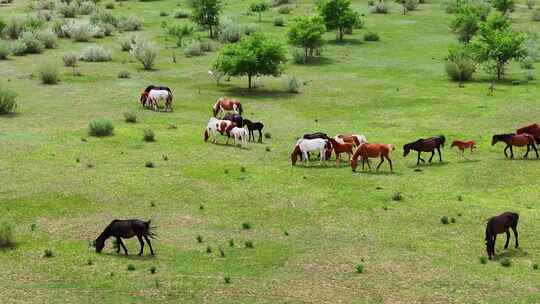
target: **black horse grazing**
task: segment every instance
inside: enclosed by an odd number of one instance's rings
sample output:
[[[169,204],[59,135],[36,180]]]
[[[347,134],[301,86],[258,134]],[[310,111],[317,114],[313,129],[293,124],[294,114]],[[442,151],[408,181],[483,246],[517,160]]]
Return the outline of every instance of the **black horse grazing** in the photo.
[[[507,237],[504,248],[507,249],[509,244],[510,235],[509,228],[513,230],[515,238],[515,248],[518,248],[519,245],[518,240],[518,233],[517,228],[519,217],[518,213],[506,212],[494,217],[493,217],[488,220],[486,228],[485,237],[487,252],[490,261],[494,255],[495,257],[495,249],[496,235],[505,232]]]
[[[245,121],[242,117],[242,116],[238,114],[228,113],[223,117],[223,120],[227,120],[235,123],[237,127],[238,126],[243,126],[243,122]]]
[[[264,124],[260,122],[253,122],[247,119],[244,119],[244,122],[242,126],[248,126],[249,136],[248,140],[249,140],[253,139],[253,143],[255,141],[254,132],[256,130],[258,131],[259,135],[258,142],[261,143],[262,141],[262,129],[264,128]]]
[[[147,93],[148,93],[152,90],[165,90],[169,92],[170,93],[172,93],[170,88],[165,86],[160,86],[150,85],[143,91]]]
[[[95,242],[96,252],[100,253],[104,247],[106,240],[111,237],[115,237],[118,245],[117,252],[118,254],[120,251],[120,246],[124,249],[125,255],[128,255],[127,249],[120,238],[131,238],[136,235],[141,245],[139,255],[143,254],[144,243],[143,238],[148,243],[152,255],[155,255],[149,238],[154,238],[155,234],[153,231],[156,228],[150,226],[150,221],[144,221],[136,219],[131,219],[129,220],[113,220],[98,237]]]
[[[444,147],[445,139],[446,138],[442,135],[438,136],[425,139],[419,139],[416,141],[411,143],[405,144],[403,148],[404,150],[404,158],[409,154],[410,150],[418,151],[418,156],[417,165],[419,165],[420,161],[425,162],[421,157],[421,152],[433,152],[428,162],[432,163],[431,162],[435,154],[436,149],[439,155],[440,162],[442,162],[440,147]]]
[[[306,139],[318,139],[316,138],[326,139],[328,140],[329,138],[326,133],[320,132],[317,132],[313,133],[308,133],[303,135],[303,138]]]

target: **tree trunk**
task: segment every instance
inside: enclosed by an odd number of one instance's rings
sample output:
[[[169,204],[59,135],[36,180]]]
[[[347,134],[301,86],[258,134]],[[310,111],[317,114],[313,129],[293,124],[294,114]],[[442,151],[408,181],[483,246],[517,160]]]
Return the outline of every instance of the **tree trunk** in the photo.
[[[304,63],[307,63],[308,57],[308,49],[306,46],[305,51]]]
[[[340,33],[337,35],[339,35],[338,39],[340,42],[343,41],[343,34],[344,36],[343,31],[343,30],[340,26],[338,33]]]
[[[248,76],[248,89],[252,90],[250,89],[252,89],[252,77],[249,73]]]
[[[498,63],[497,66],[497,80],[500,81],[502,76],[503,68],[504,66],[500,63]]]
[[[209,25],[209,33],[210,37],[208,38],[212,39],[213,37],[213,30],[212,25]]]

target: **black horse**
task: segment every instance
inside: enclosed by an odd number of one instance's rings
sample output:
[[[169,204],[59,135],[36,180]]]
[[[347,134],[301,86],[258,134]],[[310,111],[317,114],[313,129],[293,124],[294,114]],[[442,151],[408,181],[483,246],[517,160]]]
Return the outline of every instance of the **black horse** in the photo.
[[[170,88],[165,86],[160,86],[150,85],[143,91],[147,93],[148,93],[152,90],[165,90],[172,94],[171,90]]]
[[[316,138],[326,139],[328,140],[329,138],[326,133],[320,132],[317,132],[313,133],[308,133],[303,135],[303,138],[306,139],[318,139]]]
[[[518,240],[518,233],[517,228],[519,217],[518,213],[506,212],[497,216],[490,218],[487,223],[485,235],[486,247],[488,256],[490,260],[495,256],[495,249],[496,235],[502,233],[506,233],[506,241],[504,249],[508,248],[510,237],[509,228],[512,228],[515,238],[515,248],[518,248],[519,245]]]
[[[425,162],[421,157],[421,152],[433,152],[429,160],[430,164],[435,154],[436,149],[439,155],[440,162],[442,162],[440,147],[444,147],[445,139],[446,138],[442,135],[439,136],[433,137],[425,139],[419,139],[416,141],[411,143],[405,144],[403,148],[404,150],[404,158],[408,155],[411,149],[418,152],[417,166],[421,162],[419,161]]]
[[[223,117],[223,120],[227,120],[235,123],[237,127],[238,126],[243,126],[244,120],[241,115],[238,114],[228,113]]]
[[[99,253],[103,250],[106,240],[111,237],[115,237],[118,245],[117,252],[118,254],[120,251],[120,245],[124,250],[126,256],[128,252],[121,238],[131,238],[137,235],[140,245],[140,250],[139,255],[143,254],[144,243],[143,238],[148,243],[152,255],[155,255],[149,238],[155,238],[155,232],[154,234],[155,227],[150,226],[150,221],[144,221],[136,219],[131,219],[129,220],[113,220],[98,237],[95,241],[96,252]]]
[[[243,126],[247,126],[248,127],[249,135],[249,140],[253,139],[255,142],[254,131],[257,130],[259,134],[258,142],[261,143],[262,141],[262,129],[264,128],[264,124],[260,122],[253,122],[247,119],[244,119],[244,121]]]

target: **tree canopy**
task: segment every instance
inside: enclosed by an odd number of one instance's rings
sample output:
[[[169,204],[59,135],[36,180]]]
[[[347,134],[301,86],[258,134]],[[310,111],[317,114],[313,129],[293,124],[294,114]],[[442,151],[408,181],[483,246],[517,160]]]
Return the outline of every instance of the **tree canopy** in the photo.
[[[295,18],[293,25],[290,28],[288,34],[288,40],[290,44],[304,49],[305,55],[304,62],[313,55],[313,51],[322,46],[324,42],[322,38],[326,30],[324,23],[321,17],[313,17],[304,16]]]
[[[323,18],[325,25],[328,30],[337,30],[337,36],[339,41],[343,41],[343,36],[347,33],[352,32],[353,27],[359,24],[360,20],[359,14],[351,9],[349,0],[322,0],[318,5],[318,9],[321,17]]]
[[[222,9],[221,4],[221,0],[193,0],[191,2],[192,12],[191,19],[200,26],[209,30],[209,34],[210,38],[214,37],[215,33],[214,29],[219,25],[219,16]]]

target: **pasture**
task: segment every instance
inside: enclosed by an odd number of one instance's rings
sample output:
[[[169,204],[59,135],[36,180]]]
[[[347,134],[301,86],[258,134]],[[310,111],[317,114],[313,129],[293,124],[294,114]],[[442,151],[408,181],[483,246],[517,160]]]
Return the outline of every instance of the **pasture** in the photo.
[[[490,77],[481,69],[462,87],[448,79],[443,67],[448,46],[457,40],[448,27],[450,18],[438,0],[431,0],[404,16],[397,3],[388,3],[390,14],[372,14],[367,1],[353,1],[354,9],[363,14],[364,27],[345,37],[345,43],[335,43],[335,32],[326,33],[322,56],[304,66],[289,61],[282,76],[257,78],[257,88],[250,91],[245,78],[222,79],[220,86],[207,74],[219,51],[188,58],[162,30],[162,21],[185,23],[189,20],[172,18],[177,9],[189,10],[184,1],[163,0],[146,2],[132,1],[115,2],[114,15],[137,15],[143,22],[139,32],[115,32],[113,36],[82,42],[61,39],[57,48],[37,55],[15,56],[0,61],[0,85],[18,93],[16,114],[0,115],[0,218],[14,222],[16,247],[0,250],[0,303],[272,303],[540,303],[540,271],[532,266],[540,263],[540,214],[538,184],[540,161],[530,155],[528,160],[521,159],[525,149],[514,149],[515,160],[504,159],[503,144],[491,146],[491,135],[512,132],[517,128],[540,120],[538,80],[526,81],[518,63],[512,63],[505,78],[490,95]],[[314,131],[364,134],[369,142],[394,144],[392,174],[384,163],[381,172],[353,172],[344,160],[338,168],[333,159],[320,166],[313,160],[309,167],[291,166],[290,153],[298,137]],[[265,122],[263,143],[249,143],[247,150],[203,141],[203,133],[215,101],[223,95],[240,99],[247,119]],[[117,255],[110,239],[100,255],[89,245],[113,219],[150,218],[158,236],[151,242],[156,255],[137,256],[139,245],[136,239],[123,240],[131,255]],[[296,0],[290,14],[280,15],[274,7],[263,13],[259,23],[257,14],[247,14],[250,1],[226,0],[222,14],[239,23],[252,23],[267,35],[285,44],[287,27],[295,16],[315,13],[313,0]],[[519,212],[520,249],[502,250],[504,235],[500,235],[496,247],[497,261],[479,262],[486,254],[484,235],[486,219],[506,211]],[[154,70],[147,71],[126,52],[121,52],[118,39],[136,34],[148,37],[158,44],[159,51]],[[436,155],[433,164],[416,166],[416,153],[403,157],[403,145],[416,139],[442,134],[447,138],[440,164]],[[138,101],[141,92],[148,84],[167,85],[174,91],[174,112],[168,113],[142,109]],[[62,56],[70,52],[78,53],[90,44],[101,44],[112,51],[112,62],[79,62],[80,76],[75,76],[72,68],[63,67]],[[540,23],[533,22],[523,0],[512,14],[513,27],[538,31]],[[95,118],[108,118],[114,123],[114,135],[101,138],[88,136],[88,123]],[[61,82],[56,85],[42,85],[37,76],[37,69],[46,62],[58,66]],[[478,148],[467,161],[449,147],[452,139],[475,140]],[[31,13],[26,0],[0,6],[0,18]],[[293,75],[300,81],[299,93],[288,93],[286,80]],[[370,43],[361,39],[366,31],[377,32],[382,40]],[[136,124],[124,122],[124,112],[135,110],[138,120]],[[143,141],[143,131],[150,128],[155,134],[155,142]],[[285,27],[273,26],[274,17],[282,16]],[[507,256],[512,266],[503,268],[499,261]],[[117,77],[124,69],[132,75],[126,80]],[[43,256],[46,249],[52,251],[53,257]],[[440,223],[445,215],[451,223]]]

